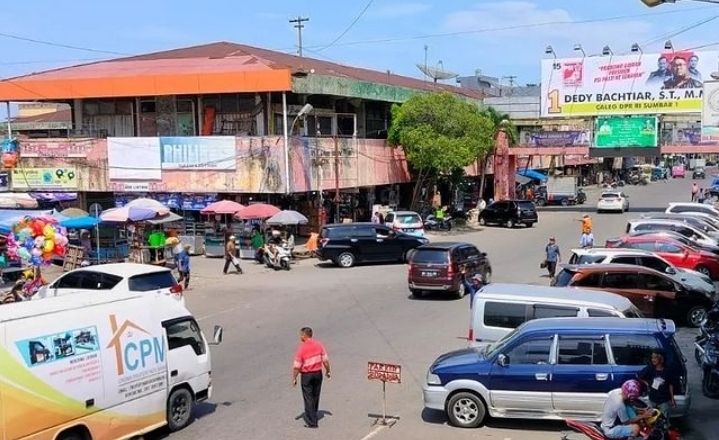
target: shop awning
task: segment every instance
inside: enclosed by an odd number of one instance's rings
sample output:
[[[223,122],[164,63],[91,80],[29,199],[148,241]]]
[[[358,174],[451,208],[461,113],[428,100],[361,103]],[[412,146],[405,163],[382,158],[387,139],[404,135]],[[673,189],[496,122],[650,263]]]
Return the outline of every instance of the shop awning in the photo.
[[[535,180],[544,181],[548,179],[546,175],[538,171],[530,169],[519,169],[517,172],[518,175],[525,176]]]
[[[515,181],[519,184],[521,185],[525,185],[531,182],[532,180],[531,178],[517,173],[515,177]]]

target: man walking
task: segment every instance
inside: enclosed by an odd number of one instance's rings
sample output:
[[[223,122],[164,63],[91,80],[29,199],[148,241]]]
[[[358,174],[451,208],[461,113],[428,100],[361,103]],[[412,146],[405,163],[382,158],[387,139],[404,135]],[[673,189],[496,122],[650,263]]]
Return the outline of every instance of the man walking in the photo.
[[[223,274],[227,275],[229,267],[231,263],[236,269],[238,274],[242,274],[243,272],[240,266],[238,258],[236,256],[236,251],[235,236],[230,236],[227,240],[225,247],[225,262],[223,270]]]
[[[324,367],[326,377],[329,381],[331,377],[329,360],[325,348],[320,342],[313,339],[313,331],[310,327],[305,327],[300,330],[300,337],[301,343],[295,355],[293,367],[293,377],[292,382],[293,386],[297,386],[297,378],[301,373],[301,387],[304,404],[304,415],[305,427],[310,428],[318,428],[318,413],[321,387],[323,379],[322,374],[322,368]]]
[[[190,254],[189,254],[191,247],[190,245],[185,245],[182,251],[178,254],[177,259],[177,266],[179,274],[178,283],[184,282],[184,289],[187,290],[189,286],[190,278]]]
[[[552,280],[554,279],[556,272],[556,268],[559,261],[561,261],[561,255],[560,250],[558,246],[554,237],[550,237],[548,243],[545,248],[545,262],[547,271],[550,278]]]
[[[692,185],[691,190],[691,202],[696,202],[699,190],[699,187],[697,183],[695,181]]]

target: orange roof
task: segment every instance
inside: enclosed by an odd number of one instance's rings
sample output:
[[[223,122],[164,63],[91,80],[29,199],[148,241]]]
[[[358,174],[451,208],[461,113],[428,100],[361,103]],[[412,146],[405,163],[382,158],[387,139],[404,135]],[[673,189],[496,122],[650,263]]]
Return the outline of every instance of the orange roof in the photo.
[[[197,94],[292,91],[292,71],[302,67],[307,70],[314,69],[315,74],[340,77],[425,91],[448,91],[477,99],[483,95],[479,92],[444,84],[436,84],[418,79],[309,58],[301,59],[297,56],[228,42],[214,43],[52,70],[0,81],[0,101],[9,101],[152,96],[176,94]]]

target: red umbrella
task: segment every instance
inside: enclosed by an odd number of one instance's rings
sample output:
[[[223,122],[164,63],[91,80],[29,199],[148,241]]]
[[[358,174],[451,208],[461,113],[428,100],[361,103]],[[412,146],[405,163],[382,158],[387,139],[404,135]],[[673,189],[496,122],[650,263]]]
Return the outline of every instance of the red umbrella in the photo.
[[[269,204],[261,203],[256,203],[248,206],[244,208],[235,214],[234,217],[241,220],[264,219],[271,217],[276,214],[280,212],[281,210],[275,206]]]
[[[205,208],[201,210],[201,214],[233,214],[238,212],[245,208],[245,206],[236,202],[229,200],[224,200],[216,202],[210,204]]]

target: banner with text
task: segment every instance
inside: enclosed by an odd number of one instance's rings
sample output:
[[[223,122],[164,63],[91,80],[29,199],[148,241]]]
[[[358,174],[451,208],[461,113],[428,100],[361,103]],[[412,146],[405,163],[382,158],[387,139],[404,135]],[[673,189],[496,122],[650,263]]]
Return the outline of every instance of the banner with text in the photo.
[[[542,94],[541,117],[548,117],[648,114],[700,113],[702,108],[702,81],[710,79],[710,74],[715,70],[719,56],[718,51],[677,51],[658,54],[642,54],[562,59],[544,59],[541,64],[541,84]]]
[[[633,147],[650,147],[654,148],[658,146],[658,138],[657,134],[658,122],[658,118],[654,116],[638,116],[634,117],[597,117],[596,122],[595,134],[596,132],[595,147],[600,148]]]
[[[531,130],[529,131],[522,130],[520,133],[520,142],[522,146],[539,147],[559,147],[588,146],[591,142],[591,133],[589,130],[559,131]]]
[[[237,158],[236,149],[236,141],[234,136],[216,136],[212,137],[159,137],[161,152],[161,169],[166,170],[235,170]]]
[[[719,142],[719,81],[708,81],[704,83],[704,90],[702,110],[701,129],[701,141],[704,142],[714,143]]]

